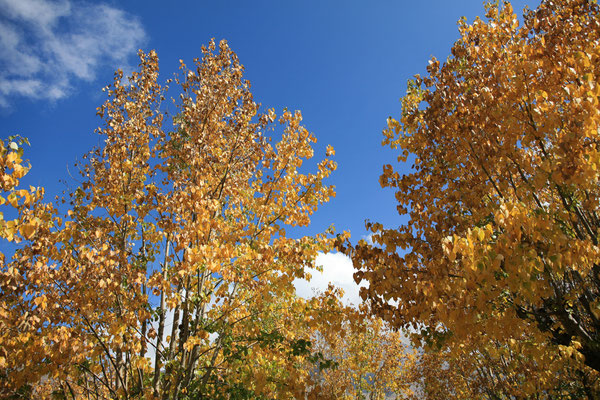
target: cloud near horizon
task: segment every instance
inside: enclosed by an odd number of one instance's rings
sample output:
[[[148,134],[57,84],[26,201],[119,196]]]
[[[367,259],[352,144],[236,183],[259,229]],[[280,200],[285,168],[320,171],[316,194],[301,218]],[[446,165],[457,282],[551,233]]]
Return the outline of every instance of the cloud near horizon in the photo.
[[[146,34],[138,18],[118,9],[105,4],[77,2],[69,0],[0,0],[0,108],[10,108],[12,98],[16,97],[55,101],[65,97],[71,92],[78,81],[92,81],[100,67],[121,68],[129,68],[128,59],[136,52],[146,39]]]

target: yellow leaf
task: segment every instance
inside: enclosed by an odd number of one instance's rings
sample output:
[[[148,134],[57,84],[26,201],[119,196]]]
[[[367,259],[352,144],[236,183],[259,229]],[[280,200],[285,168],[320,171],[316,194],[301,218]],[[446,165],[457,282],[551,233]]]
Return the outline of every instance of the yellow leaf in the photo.
[[[32,238],[36,231],[36,224],[32,223],[28,224],[24,224],[19,227],[19,231],[24,238],[28,240]]]

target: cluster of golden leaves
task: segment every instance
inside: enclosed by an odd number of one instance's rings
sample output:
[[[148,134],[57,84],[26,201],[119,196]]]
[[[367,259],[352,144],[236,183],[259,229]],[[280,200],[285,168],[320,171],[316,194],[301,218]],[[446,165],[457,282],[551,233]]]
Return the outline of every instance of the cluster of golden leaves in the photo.
[[[26,261],[26,255],[18,251],[14,254],[12,263],[6,260],[4,254],[0,253],[0,291],[2,295],[2,307],[0,307],[0,393],[10,393],[12,388],[23,386],[31,376],[38,378],[46,371],[44,364],[51,359],[44,353],[45,342],[41,337],[48,321],[47,316],[52,306],[44,292],[36,293],[35,289],[39,284],[44,272],[44,267],[35,262],[28,272],[21,270],[20,265]],[[0,142],[0,205],[4,207],[0,215],[0,237],[7,242],[9,247],[15,247],[19,244],[33,239],[49,229],[53,222],[53,209],[49,206],[41,203],[44,193],[43,189],[31,187],[27,189],[20,188],[20,181],[27,173],[30,167],[23,162],[23,146],[28,143],[26,139],[14,137],[5,142]],[[60,357],[58,348],[55,357]]]
[[[415,378],[417,356],[416,351],[410,348],[408,338],[399,331],[392,331],[382,319],[371,315],[367,306],[363,304],[357,309],[345,310],[349,317],[341,321],[341,329],[325,331],[320,334],[316,343],[317,349],[329,359],[340,361],[335,368],[324,369],[313,374],[315,381],[309,399],[320,400],[355,399],[368,398],[374,400],[384,400],[392,397],[399,399],[413,399],[416,394],[413,390],[418,382]]]
[[[445,64],[431,59],[427,77],[415,76],[402,103],[402,115],[399,120],[389,119],[383,144],[400,151],[399,162],[414,160],[413,171],[403,176],[390,165],[385,165],[380,185],[395,189],[399,214],[407,214],[407,223],[394,230],[377,223],[368,224],[375,244],[360,243],[352,252],[357,281],[366,280],[371,284],[361,294],[373,302],[375,312],[396,326],[412,325],[421,344],[439,343],[456,362],[461,358],[477,372],[474,360],[491,354],[494,361],[513,353],[507,371],[491,374],[506,386],[517,385],[511,378],[527,376],[533,384],[518,384],[520,392],[505,395],[511,398],[562,390],[556,380],[581,381],[580,390],[597,391],[600,368],[600,248],[597,243],[600,226],[600,12],[595,0],[544,0],[536,11],[526,11],[521,24],[509,3],[488,6],[487,21],[477,19],[471,24],[459,21],[460,37]],[[398,300],[398,306],[390,305],[390,300]],[[461,356],[463,346],[471,350]]]

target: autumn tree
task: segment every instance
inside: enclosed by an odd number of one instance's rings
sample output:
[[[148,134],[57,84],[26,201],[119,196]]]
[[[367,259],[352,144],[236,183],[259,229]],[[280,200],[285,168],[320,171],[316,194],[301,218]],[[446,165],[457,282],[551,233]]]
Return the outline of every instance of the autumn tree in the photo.
[[[43,331],[47,322],[44,310],[47,304],[42,297],[31,295],[30,287],[37,284],[39,276],[33,271],[26,277],[21,268],[23,261],[17,254],[12,261],[0,252],[0,291],[1,295],[0,310],[0,396],[5,397],[13,394],[19,397],[27,398],[31,392],[30,379],[40,379],[47,370],[45,366],[47,362],[60,357],[59,349],[51,356],[46,355]],[[14,247],[33,238],[36,232],[44,231],[53,225],[53,207],[42,203],[44,192],[43,188],[23,188],[20,181],[28,173],[30,166],[23,160],[24,148],[28,143],[27,139],[16,136],[0,142],[0,208],[0,237],[7,248]],[[33,279],[31,283],[26,282],[28,278]]]
[[[341,329],[324,330],[314,339],[314,347],[330,363],[334,363],[332,368],[319,368],[312,373],[313,381],[307,398],[316,400],[355,399],[383,400],[389,398],[403,399],[412,398],[416,366],[416,352],[410,348],[408,340],[403,332],[391,329],[381,318],[370,315],[367,304],[361,304],[357,309],[348,307],[344,310],[346,315],[341,322]]]
[[[525,335],[523,340],[510,339],[506,341],[492,340],[484,335],[461,338],[460,343],[442,335],[418,351],[415,361],[406,372],[415,389],[415,395],[409,399],[497,399],[568,399],[595,398],[595,391],[598,385],[598,378],[594,371],[582,371],[580,363],[577,359],[547,352],[538,352],[535,358],[531,356],[531,342]]]
[[[379,183],[396,191],[399,215],[406,215],[406,223],[395,229],[368,222],[375,245],[362,242],[351,251],[358,281],[367,280],[371,285],[361,293],[373,303],[374,312],[397,326],[412,325],[424,345],[439,340],[448,346],[487,341],[504,348],[517,345],[526,362],[549,366],[550,374],[540,377],[541,384],[553,385],[574,361],[583,377],[595,378],[600,370],[600,249],[598,245],[600,198],[598,183],[600,175],[600,12],[595,0],[544,0],[536,11],[525,10],[521,23],[508,3],[487,5],[487,20],[477,19],[471,24],[459,21],[460,37],[445,63],[432,58],[425,77],[417,76],[409,83],[399,119],[389,118],[383,144],[399,151],[399,162],[413,161],[412,170],[404,175],[391,165],[385,165]],[[482,342],[479,353],[490,350]],[[531,389],[545,394],[540,387]]]
[[[86,399],[282,398],[300,397],[312,363],[326,361],[313,355],[311,339],[317,330],[334,329],[341,314],[334,304],[339,294],[334,289],[307,301],[296,297],[292,280],[305,276],[305,267],[312,266],[317,252],[333,248],[332,229],[320,235],[290,238],[285,228],[309,225],[311,214],[336,193],[324,181],[337,166],[329,157],[312,164],[312,173],[300,172],[303,162],[313,157],[314,136],[301,125],[301,112],[260,112],[236,56],[224,41],[203,48],[203,56],[189,69],[182,61],[180,76],[173,81],[179,91],[173,112],[167,112],[165,88],[158,83],[158,58],[154,52],[140,54],[140,69],[127,79],[119,72],[107,90],[108,100],[97,110],[104,123],[97,131],[104,144],[87,155],[79,165],[81,176],[74,190],[69,190],[62,205],[43,205],[40,190],[18,189],[18,181],[26,171],[18,144],[0,146],[2,203],[14,208],[15,219],[0,221],[0,235],[17,246],[13,255],[1,258],[0,370],[2,395],[18,398],[59,396],[63,398]],[[56,209],[67,210],[61,218]]]

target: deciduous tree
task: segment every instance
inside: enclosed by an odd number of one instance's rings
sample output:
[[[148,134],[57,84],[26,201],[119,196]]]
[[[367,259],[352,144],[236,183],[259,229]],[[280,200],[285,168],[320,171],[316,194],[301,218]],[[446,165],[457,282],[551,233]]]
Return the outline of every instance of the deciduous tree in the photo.
[[[322,368],[314,374],[314,384],[308,399],[348,399],[359,399],[382,400],[392,397],[399,399],[411,398],[415,384],[414,373],[416,366],[416,351],[410,348],[407,337],[401,331],[393,330],[380,318],[369,315],[367,304],[362,304],[358,309],[346,308],[341,329],[322,331],[315,340],[315,348],[330,362],[335,363],[333,368]]]
[[[577,362],[582,373],[595,375],[600,371],[600,257],[598,244],[600,200],[599,182],[600,158],[600,12],[595,0],[544,0],[536,11],[526,11],[521,23],[508,3],[487,6],[487,19],[459,23],[461,37],[452,48],[452,54],[444,63],[432,58],[426,77],[416,76],[403,99],[401,118],[389,120],[383,144],[399,151],[399,162],[413,161],[412,171],[404,175],[391,165],[384,166],[380,185],[395,189],[399,213],[406,216],[406,223],[396,229],[369,222],[375,246],[362,242],[353,251],[357,281],[367,280],[371,285],[361,294],[373,302],[375,312],[393,324],[445,335],[457,344],[469,342],[479,334],[504,346],[510,341],[521,341],[523,354],[531,361]],[[390,305],[389,299],[398,300],[398,306]],[[559,367],[552,381],[561,376]]]
[[[140,54],[140,70],[126,80],[120,71],[107,89],[108,99],[97,111],[105,124],[97,130],[104,142],[80,163],[81,180],[65,199],[65,217],[58,217],[54,207],[41,204],[41,191],[18,189],[18,181],[26,171],[15,143],[0,146],[2,202],[16,209],[15,219],[1,222],[0,233],[4,239],[19,244],[13,256],[1,257],[0,372],[3,395],[16,397],[117,398],[179,399],[188,398],[289,398],[302,391],[309,369],[300,366],[311,361],[310,339],[316,329],[330,329],[340,310],[330,308],[337,295],[334,290],[308,301],[296,297],[292,280],[305,276],[305,267],[313,264],[317,252],[332,249],[331,232],[291,239],[285,227],[309,225],[311,214],[336,193],[324,181],[337,166],[329,157],[312,166],[313,173],[301,173],[302,163],[313,157],[314,136],[301,125],[301,112],[284,111],[278,118],[272,110],[260,113],[237,57],[224,41],[203,48],[203,56],[190,68],[181,62],[181,76],[173,81],[180,90],[173,113],[165,111],[165,88],[158,83],[158,58],[154,52]]]

